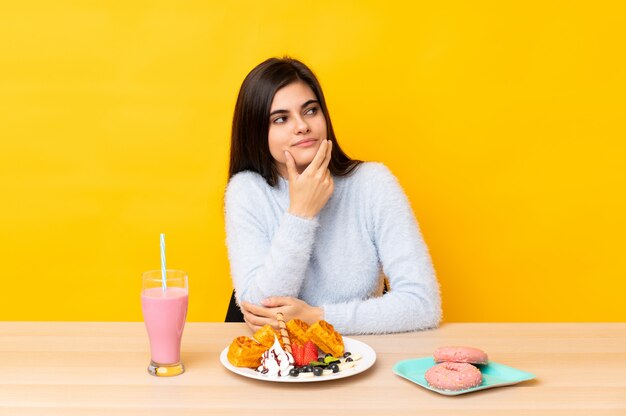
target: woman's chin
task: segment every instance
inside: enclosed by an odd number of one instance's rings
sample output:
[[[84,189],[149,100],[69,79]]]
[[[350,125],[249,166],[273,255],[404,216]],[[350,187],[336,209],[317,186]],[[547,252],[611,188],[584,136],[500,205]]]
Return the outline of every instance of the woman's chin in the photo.
[[[296,166],[299,173],[302,173],[310,164],[312,160],[311,158],[311,160],[307,160],[301,161],[296,160]]]
[[[292,154],[296,163],[296,165],[298,168],[302,167],[306,168],[313,160],[314,159],[317,152],[315,151],[308,154],[303,152],[299,154]]]

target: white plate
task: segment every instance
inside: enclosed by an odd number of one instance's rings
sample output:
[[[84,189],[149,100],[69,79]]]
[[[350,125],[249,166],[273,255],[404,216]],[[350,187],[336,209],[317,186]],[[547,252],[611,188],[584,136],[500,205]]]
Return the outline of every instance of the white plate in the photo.
[[[327,375],[308,377],[293,377],[288,375],[283,377],[265,375],[252,369],[233,366],[227,359],[228,346],[221,352],[220,359],[222,365],[231,371],[242,376],[264,381],[297,383],[327,381],[353,376],[362,372],[370,368],[376,362],[376,353],[370,346],[360,341],[346,337],[343,338],[345,349],[353,354],[359,353],[362,358],[355,362],[355,366],[340,372]]]

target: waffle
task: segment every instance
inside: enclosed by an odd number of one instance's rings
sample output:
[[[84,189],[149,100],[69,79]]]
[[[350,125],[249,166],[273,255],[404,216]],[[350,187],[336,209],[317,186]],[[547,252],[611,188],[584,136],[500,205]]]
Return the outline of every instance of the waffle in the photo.
[[[289,336],[292,342],[297,342],[301,345],[305,345],[309,338],[306,332],[310,326],[302,321],[298,319],[293,319],[288,321],[286,325]]]
[[[229,348],[227,356],[229,362],[236,367],[242,367],[255,368],[259,366],[260,364],[262,354],[268,349],[266,347],[260,344],[256,340],[243,336],[241,336],[234,339]]]
[[[308,328],[306,334],[319,349],[336,357],[341,357],[344,352],[344,345],[342,337],[334,328],[333,326],[325,321],[322,320],[315,323]]]
[[[254,333],[253,338],[268,349],[271,348],[275,341],[276,336],[279,340],[281,347],[284,348],[284,344],[281,337],[280,333],[268,324],[266,324]]]

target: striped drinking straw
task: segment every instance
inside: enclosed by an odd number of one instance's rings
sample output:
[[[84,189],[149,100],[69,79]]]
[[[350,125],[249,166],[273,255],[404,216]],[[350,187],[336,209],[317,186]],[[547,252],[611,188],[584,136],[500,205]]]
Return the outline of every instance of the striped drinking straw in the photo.
[[[165,244],[165,238],[163,233],[161,233],[160,236],[160,247],[161,261],[162,281],[162,285],[163,295],[165,296],[167,286],[166,283],[166,265]]]

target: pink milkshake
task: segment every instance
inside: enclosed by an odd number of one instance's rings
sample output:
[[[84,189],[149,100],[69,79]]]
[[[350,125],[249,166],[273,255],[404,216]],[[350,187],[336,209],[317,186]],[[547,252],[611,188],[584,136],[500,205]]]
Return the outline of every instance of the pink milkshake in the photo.
[[[144,283],[141,295],[143,317],[150,341],[151,361],[148,369],[149,373],[158,376],[169,376],[181,374],[184,370],[181,360],[181,342],[188,306],[188,296],[187,277],[185,272],[173,270],[167,270],[166,288],[163,289],[160,271],[144,272]]]
[[[188,293],[186,289],[175,287],[168,287],[164,294],[162,288],[152,288],[145,290],[142,294],[142,309],[145,323],[150,340],[152,361],[159,364],[174,364],[180,362],[180,345],[186,317],[188,302]]]

